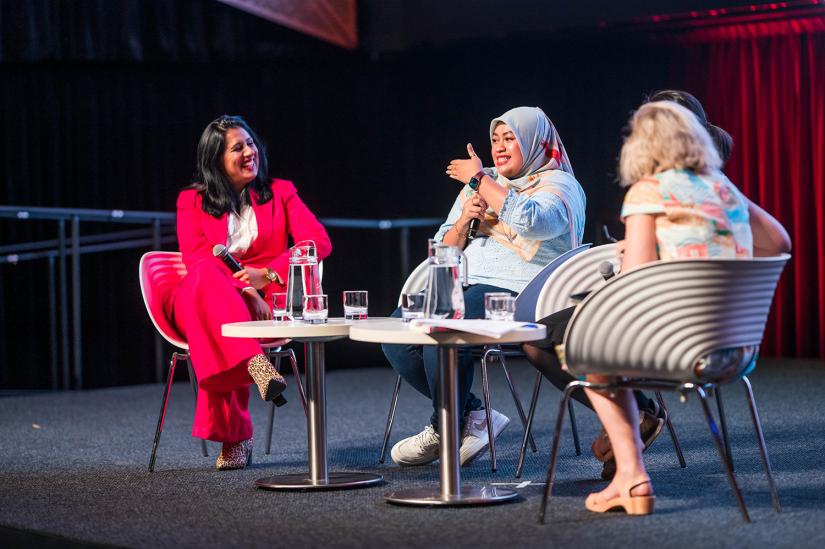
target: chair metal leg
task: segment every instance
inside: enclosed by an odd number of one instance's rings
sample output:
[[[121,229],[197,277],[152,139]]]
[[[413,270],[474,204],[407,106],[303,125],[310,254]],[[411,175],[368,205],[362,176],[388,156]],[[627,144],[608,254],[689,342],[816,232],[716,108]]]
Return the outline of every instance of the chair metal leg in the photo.
[[[775,484],[760,419],[754,398],[751,384],[747,376],[743,376],[742,379],[750,411],[755,433],[760,449],[763,464],[768,482],[771,492],[773,507],[777,513],[781,513],[782,511],[777,488]],[[717,393],[717,400],[719,396]]]
[[[727,459],[722,440],[717,427],[715,423],[709,406],[707,402],[707,397],[705,391],[699,386],[692,386],[699,397],[700,403],[708,424],[721,461],[725,470],[730,485],[733,491],[740,509],[743,519],[747,524],[751,521],[740,489],[736,480],[735,475]]]
[[[270,360],[274,361],[273,365],[277,371],[281,372],[280,362],[283,357],[289,358],[293,375],[306,417],[308,413],[306,398],[300,374],[294,352],[291,348],[286,350],[273,350],[269,352]],[[274,401],[270,407],[267,426],[267,435],[265,445],[265,454],[270,456],[271,450],[271,444],[274,421],[274,416],[276,405]]]
[[[265,455],[270,455],[271,451],[271,444],[274,420],[274,416],[276,405],[274,401],[270,403],[270,406],[267,425],[267,433],[264,447]],[[276,371],[280,372],[281,351],[269,352],[270,361],[274,361],[273,365]]]
[[[385,429],[382,446],[379,458],[379,463],[382,464],[385,462],[385,456],[388,443],[396,411],[398,401],[398,397],[402,380],[400,375],[397,377],[393,392],[391,399],[390,408]]]
[[[172,356],[167,377],[167,381],[165,386],[157,425],[149,465],[149,472],[153,472],[156,459],[156,454],[163,428],[167,406],[176,364],[179,355],[175,352]]]
[[[195,399],[195,403],[197,406],[198,390],[197,379],[195,375],[190,356],[187,352],[186,354],[182,355],[177,355],[179,356],[187,361],[188,372],[189,374],[190,383],[193,389]],[[203,457],[208,457],[206,441],[200,438],[202,453]]]
[[[274,421],[274,417],[275,411],[276,406],[274,402],[269,402],[269,411],[267,425],[267,434],[264,449],[265,447],[265,454],[270,456],[271,450],[271,444]]]
[[[661,392],[656,390],[655,396],[659,406],[665,411],[666,424],[681,468],[686,468],[686,462],[682,451],[681,446],[673,426],[670,413],[666,405]]]
[[[539,517],[539,522],[543,524],[545,523],[546,508],[551,497],[555,474],[555,470],[562,427],[564,419],[565,410],[569,401],[572,391],[577,389],[581,386],[583,382],[577,381],[572,381],[565,389],[563,393],[563,397],[560,403],[554,431],[545,487],[542,499]]]
[[[482,384],[488,437],[488,442],[491,458],[491,469],[494,474],[497,470],[497,464],[494,432],[492,422],[492,408],[489,393],[489,386],[487,366],[487,357],[492,353],[501,353],[500,348],[489,348],[485,347],[481,362],[482,380]]]
[[[567,407],[570,419],[571,429],[574,443],[575,453],[578,457],[582,454],[581,449],[580,440],[577,428],[577,424],[573,404],[573,400],[569,399],[567,403]]]
[[[731,470],[735,470],[734,466],[726,421],[726,416],[723,403],[722,395],[720,387],[716,386],[714,389],[714,396],[716,401],[719,417],[719,421],[725,449],[727,457]]]
[[[517,465],[515,473],[515,478],[521,478],[521,475],[525,459],[527,445],[528,443],[528,435],[530,435],[537,404],[537,401],[542,381],[542,374],[537,371],[529,410],[527,422],[525,428]]]
[[[526,416],[524,412],[520,397],[510,376],[506,363],[504,353],[500,353],[500,362],[507,382],[523,427],[526,431],[527,421]],[[537,447],[531,433],[527,433],[529,443],[534,454],[537,450]]]
[[[290,361],[293,374],[305,414],[308,418],[308,409],[305,391],[303,385],[301,376],[298,367],[294,351],[291,349],[287,349],[288,357]]]

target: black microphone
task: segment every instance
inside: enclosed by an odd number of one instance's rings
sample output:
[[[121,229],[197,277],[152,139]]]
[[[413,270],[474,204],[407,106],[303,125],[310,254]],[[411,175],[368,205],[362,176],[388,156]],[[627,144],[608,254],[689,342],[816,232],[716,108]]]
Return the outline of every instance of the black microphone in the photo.
[[[468,228],[468,239],[471,240],[475,238],[479,228],[480,224],[480,220],[478,218],[474,218],[470,220]]]
[[[243,268],[239,262],[230,254],[225,246],[221,244],[216,244],[213,248],[213,255],[224,263],[232,273],[235,273],[242,270]],[[258,294],[263,298],[265,297],[265,293],[261,290],[257,290]]]
[[[606,282],[607,281],[614,277],[616,273],[615,272],[613,263],[609,261],[603,261],[599,266],[599,272]]]

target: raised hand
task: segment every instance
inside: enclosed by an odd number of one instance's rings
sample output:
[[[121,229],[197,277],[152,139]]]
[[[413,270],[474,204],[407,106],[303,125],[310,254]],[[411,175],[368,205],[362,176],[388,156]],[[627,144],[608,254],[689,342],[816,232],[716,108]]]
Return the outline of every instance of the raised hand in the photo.
[[[468,143],[467,146],[468,159],[455,159],[451,161],[447,168],[446,173],[449,177],[465,184],[469,182],[472,177],[482,170],[482,162],[473,149],[472,144]]]

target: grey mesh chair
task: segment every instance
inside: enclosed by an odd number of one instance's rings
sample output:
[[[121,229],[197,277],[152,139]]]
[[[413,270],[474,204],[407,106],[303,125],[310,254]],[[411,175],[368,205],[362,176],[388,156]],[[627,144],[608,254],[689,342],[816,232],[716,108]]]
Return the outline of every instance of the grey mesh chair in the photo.
[[[491,468],[494,473],[497,469],[497,461],[495,439],[493,435],[487,364],[493,357],[498,358],[501,365],[523,427],[527,427],[527,419],[517,390],[513,382],[506,364],[505,351],[498,345],[488,345],[483,348],[481,359],[482,383],[483,396],[487,418],[488,439],[490,440]],[[547,265],[533,278],[516,298],[515,320],[530,322],[535,320],[534,312],[536,301],[545,281],[559,266],[570,258],[588,249],[591,245],[585,244],[562,254]],[[427,261],[425,260],[415,268],[405,282],[400,293],[411,293],[424,289],[427,279]],[[396,410],[402,378],[398,376],[395,384],[379,459],[379,463],[384,463],[386,451]],[[580,447],[571,403],[571,425],[574,433],[576,448]],[[533,451],[537,449],[531,435],[524,438],[529,442]],[[402,302],[399,295],[399,307]]]
[[[568,367],[573,375],[600,374],[625,377],[611,384],[594,384],[583,381],[572,381],[565,390],[556,421],[546,484],[539,518],[543,523],[553,484],[565,404],[573,391],[582,388],[672,390],[684,396],[693,391],[697,395],[717,450],[745,522],[750,521],[746,506],[706,399],[706,390],[723,383],[742,380],[775,511],[782,512],[751,384],[747,376],[754,368],[773,296],[781,273],[790,256],[784,254],[776,257],[745,260],[700,259],[653,262],[615,278],[589,295],[578,307],[565,332],[565,356]]]
[[[535,319],[542,319],[554,313],[575,305],[577,303],[571,296],[594,290],[606,283],[600,272],[599,266],[605,262],[613,262],[617,260],[615,244],[606,244],[591,248],[563,263],[546,280],[536,300]],[[535,381],[527,420],[526,433],[531,432],[543,376],[539,372]],[[670,418],[670,414],[666,414],[666,424],[680,465],[683,469],[686,465],[681,448]],[[523,468],[527,444],[527,437],[523,437],[515,477],[520,479]],[[573,431],[576,455],[581,455],[577,431]],[[667,411],[666,405],[659,391],[655,395],[660,406]],[[572,403],[568,403],[568,408],[572,413]]]

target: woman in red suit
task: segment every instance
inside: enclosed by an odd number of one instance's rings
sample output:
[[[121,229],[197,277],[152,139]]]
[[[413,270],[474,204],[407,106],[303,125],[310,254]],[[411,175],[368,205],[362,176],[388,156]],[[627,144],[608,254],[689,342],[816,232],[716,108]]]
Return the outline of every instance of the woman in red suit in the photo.
[[[255,339],[224,338],[220,327],[225,323],[272,318],[271,293],[285,291],[289,256],[289,241],[314,240],[319,260],[331,254],[331,244],[325,229],[301,200],[292,182],[268,177],[266,154],[260,141],[242,117],[223,116],[208,124],[200,139],[197,154],[197,182],[182,191],[177,200],[177,236],[187,272],[172,299],[172,318],[187,340],[201,391],[198,398],[192,436],[224,443],[215,466],[220,470],[243,468],[251,459],[253,430],[248,410],[249,384],[255,382],[264,400],[274,400],[286,387],[285,381],[273,367]],[[216,244],[224,245],[245,268],[234,274],[211,252]],[[257,290],[265,291],[266,299],[260,297]]]

